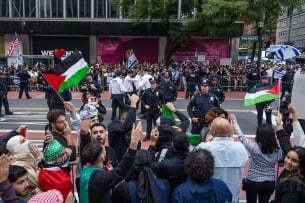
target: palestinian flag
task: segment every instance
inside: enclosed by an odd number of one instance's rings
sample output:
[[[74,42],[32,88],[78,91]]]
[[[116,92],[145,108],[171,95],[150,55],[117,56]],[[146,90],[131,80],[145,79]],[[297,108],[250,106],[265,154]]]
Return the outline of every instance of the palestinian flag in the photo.
[[[276,83],[269,85],[264,86],[262,87],[254,88],[250,89],[248,93],[245,95],[244,100],[244,104],[245,106],[249,106],[254,105],[258,103],[270,101],[275,99],[279,98],[280,92],[280,81],[279,79]]]
[[[171,117],[169,118],[173,119],[174,125],[177,126],[177,123],[175,119],[174,113],[167,108],[165,104],[162,104],[161,108],[162,108],[161,116]]]
[[[66,58],[61,62],[51,69],[42,73],[43,76],[53,88],[56,92],[60,93],[64,90],[78,85],[81,80],[86,77],[88,70],[89,72],[89,67],[87,63],[83,58],[77,49],[71,55]]]

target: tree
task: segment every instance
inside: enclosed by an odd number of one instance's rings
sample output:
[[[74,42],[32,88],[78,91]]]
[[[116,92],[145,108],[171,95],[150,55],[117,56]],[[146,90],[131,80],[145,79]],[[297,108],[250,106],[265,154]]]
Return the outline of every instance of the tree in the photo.
[[[125,15],[132,19],[136,23],[159,21],[162,25],[166,34],[165,63],[168,64],[173,53],[180,47],[186,46],[192,36],[207,36],[211,37],[230,36],[230,33],[235,32],[239,29],[235,22],[238,21],[243,21],[248,24],[252,24],[256,25],[256,30],[258,33],[258,22],[262,21],[263,12],[265,14],[264,23],[266,31],[272,33],[274,29],[274,23],[281,13],[283,6],[300,5],[305,0],[296,0],[292,2],[292,0],[180,0],[185,8],[195,8],[197,12],[193,19],[177,21],[178,0],[112,0],[113,4],[122,10],[124,15]],[[192,15],[190,12],[185,15]]]

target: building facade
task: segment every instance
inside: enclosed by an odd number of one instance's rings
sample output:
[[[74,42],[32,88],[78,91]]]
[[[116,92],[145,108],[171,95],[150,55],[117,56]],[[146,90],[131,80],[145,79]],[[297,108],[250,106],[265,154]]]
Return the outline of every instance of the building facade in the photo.
[[[288,44],[292,45],[301,49],[304,49],[305,45],[305,3],[301,8],[297,8],[292,10],[287,9],[287,10],[284,14],[280,16],[277,23],[276,40],[276,44]]]
[[[99,56],[104,62],[119,63],[119,58],[123,56],[124,50],[128,46],[134,48],[136,55],[140,55],[138,58],[143,61],[154,62],[162,62],[163,60],[167,34],[158,20],[155,20],[135,25],[128,17],[128,13],[125,11],[112,5],[110,0],[2,0],[0,6],[0,56],[5,57],[14,32],[18,33],[19,43],[19,47],[23,54],[32,55],[39,55],[54,56],[55,50],[63,50],[67,55],[76,48],[82,51],[83,55],[90,64],[95,64]],[[176,57],[183,52],[185,57],[193,57],[198,50],[200,54],[205,54],[207,59],[220,58],[227,58],[234,55],[234,48],[238,47],[235,39],[239,39],[240,33],[238,32],[217,39],[206,39],[203,35],[192,41],[199,42],[200,47],[196,47],[196,43],[190,43],[194,45],[183,50],[177,50]],[[178,26],[191,20],[196,17],[196,9],[187,7],[188,0],[177,0],[176,6],[170,18]],[[227,50],[219,50],[220,46]]]

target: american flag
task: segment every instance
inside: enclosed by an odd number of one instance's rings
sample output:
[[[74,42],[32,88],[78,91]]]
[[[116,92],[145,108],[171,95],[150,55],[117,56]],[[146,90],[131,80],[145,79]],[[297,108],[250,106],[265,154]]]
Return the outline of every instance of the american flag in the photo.
[[[12,56],[14,55],[14,51],[15,47],[16,47],[20,44],[19,43],[18,37],[16,31],[13,35],[12,42],[11,41],[10,46],[8,52],[8,56]]]

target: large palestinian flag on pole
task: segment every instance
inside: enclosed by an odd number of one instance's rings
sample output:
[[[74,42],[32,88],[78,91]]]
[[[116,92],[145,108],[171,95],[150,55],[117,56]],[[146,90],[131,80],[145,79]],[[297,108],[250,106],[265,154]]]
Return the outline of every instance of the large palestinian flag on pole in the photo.
[[[255,104],[263,102],[271,101],[271,100],[279,98],[280,92],[280,80],[279,80],[273,84],[268,85],[261,87],[255,88],[251,88],[247,93],[244,98],[244,105],[247,106],[255,105]]]
[[[89,70],[89,67],[87,63],[77,49],[71,55],[66,58],[60,63],[58,64],[53,68],[49,70],[42,73],[43,76],[48,82],[56,92],[60,93],[64,90],[78,85],[80,81],[84,78]]]

